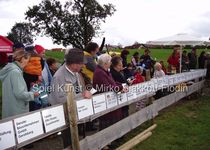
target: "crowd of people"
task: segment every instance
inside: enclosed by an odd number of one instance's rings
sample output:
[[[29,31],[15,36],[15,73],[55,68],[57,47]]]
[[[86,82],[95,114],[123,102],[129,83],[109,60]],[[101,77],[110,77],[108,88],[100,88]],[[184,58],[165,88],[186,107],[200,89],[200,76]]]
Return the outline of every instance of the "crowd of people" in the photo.
[[[111,91],[118,93],[124,93],[128,92],[128,86],[137,84],[143,82],[145,82],[146,70],[150,70],[151,77],[160,78],[168,74],[179,72],[180,62],[180,46],[174,46],[173,52],[168,59],[168,68],[164,66],[164,62],[160,60],[159,63],[151,58],[150,51],[147,47],[144,51],[144,54],[140,56],[140,52],[135,52],[132,57],[130,63],[128,60],[129,50],[125,49],[121,51],[121,55],[110,55],[106,53],[98,56],[99,52],[99,47],[97,43],[91,42],[83,50],[74,48],[68,50],[65,55],[64,62],[59,68],[57,62],[54,58],[45,59],[45,50],[41,45],[29,46],[25,46],[20,43],[14,45],[14,53],[10,63],[0,70],[0,80],[2,80],[3,87],[2,104],[2,118],[5,118],[23,113],[36,110],[47,106],[65,103],[67,98],[67,94],[65,88],[66,84],[71,83],[74,88],[75,99],[82,98],[88,99],[93,96],[92,89],[97,90],[96,94]],[[206,59],[207,59],[205,52],[202,52],[199,58],[197,58],[196,50],[194,47],[190,53],[183,50],[181,62],[182,71],[187,71],[191,69],[196,69],[198,63],[198,68],[204,68]],[[125,106],[116,110],[104,115],[99,118],[99,131],[115,123],[129,115],[129,106]],[[146,102],[141,100],[136,105],[136,109],[138,110],[145,107]],[[86,125],[90,130],[94,129],[94,123],[90,123]],[[64,147],[68,146],[70,142],[69,140],[64,140]],[[62,135],[65,137],[69,133],[69,129],[64,131]]]

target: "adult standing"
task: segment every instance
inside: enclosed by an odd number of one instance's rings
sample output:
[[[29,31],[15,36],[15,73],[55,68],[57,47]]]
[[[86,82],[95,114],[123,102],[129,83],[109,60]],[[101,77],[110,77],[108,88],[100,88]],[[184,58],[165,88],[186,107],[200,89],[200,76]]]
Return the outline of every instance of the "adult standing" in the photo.
[[[190,69],[196,69],[197,65],[197,53],[196,55],[197,49],[196,48],[192,48],[192,50],[189,54],[188,52],[189,64]]]
[[[26,82],[27,88],[29,92],[32,89],[33,85],[37,84],[41,84],[42,82],[42,71],[45,65],[44,61],[41,56],[38,52],[41,52],[39,51],[37,52],[34,45],[29,45],[25,47],[25,50],[31,54],[31,56],[28,63],[24,69],[24,71],[23,76]],[[30,101],[29,104],[29,110],[32,111],[36,110],[41,108],[41,105],[37,103],[36,104],[36,100],[34,101]]]
[[[2,92],[2,118],[5,118],[23,113],[29,112],[29,101],[33,101],[35,96],[36,97],[40,94],[36,92],[28,92],[26,84],[23,77],[23,70],[24,68],[27,64],[30,58],[30,54],[22,50],[18,50],[20,51],[15,51],[13,56],[14,62],[12,63],[8,63],[0,72],[0,80],[2,80],[3,87]]]
[[[179,45],[175,45],[173,48],[173,52],[172,53],[169,57],[167,61],[168,63],[168,71],[171,72],[175,72],[173,73],[179,72],[179,69],[180,65],[179,67],[180,62],[179,61],[179,56],[180,58],[178,51],[180,50],[180,46]]]
[[[127,67],[127,56],[129,55],[129,51],[127,49],[123,49],[125,50],[122,50],[121,55],[123,66],[123,67]]]
[[[49,95],[49,99],[48,100],[51,105],[61,104],[66,102],[67,100],[67,94],[65,89],[65,85],[68,84],[72,84],[74,88],[73,87],[74,91],[73,91],[75,99],[82,98],[91,98],[92,94],[89,91],[85,90],[85,88],[84,81],[82,77],[79,73],[81,69],[84,64],[84,53],[83,51],[79,49],[74,48],[67,51],[69,52],[65,55],[65,62],[56,72],[53,77],[51,84],[52,89],[53,89]],[[68,128],[62,132],[62,135],[64,148],[66,148],[70,145],[71,141],[69,137],[70,137],[70,129]]]
[[[139,59],[140,57],[138,52],[135,52],[132,57],[131,60],[131,62],[134,68],[138,66],[139,64]]]
[[[86,61],[84,66],[82,68],[82,73],[86,75],[87,77],[87,82],[88,80],[91,84],[93,79],[93,74],[97,65],[96,59],[97,57],[97,55],[96,55],[99,51],[99,47],[97,43],[91,42],[89,42],[84,51],[84,56]]]
[[[187,55],[187,51],[185,49],[182,54],[182,61],[181,59],[182,63],[182,70],[184,71],[188,71],[189,69],[189,59]]]
[[[202,51],[198,59],[199,70],[200,69],[204,69],[205,68],[205,64],[206,58],[205,51]]]
[[[127,81],[125,76],[124,75],[123,70],[123,66],[121,57],[117,56],[116,56],[112,58],[111,62],[112,62],[110,70],[110,72],[112,76],[116,83],[117,82],[123,84],[132,84],[131,80],[130,82]],[[129,115],[128,110],[129,110],[129,106],[125,106],[121,108],[121,110],[122,108],[123,118],[127,117]]]
[[[93,87],[99,92],[97,93],[109,92],[107,91],[117,92],[124,91],[127,89],[123,88],[123,87],[121,83],[117,82],[114,81],[110,72],[109,71],[111,65],[111,61],[112,57],[110,55],[106,54],[101,54],[98,60],[98,65],[94,73],[93,80]],[[116,110],[102,116],[99,118],[100,124],[100,130],[101,130],[113,124],[122,119],[123,115],[121,108]]]

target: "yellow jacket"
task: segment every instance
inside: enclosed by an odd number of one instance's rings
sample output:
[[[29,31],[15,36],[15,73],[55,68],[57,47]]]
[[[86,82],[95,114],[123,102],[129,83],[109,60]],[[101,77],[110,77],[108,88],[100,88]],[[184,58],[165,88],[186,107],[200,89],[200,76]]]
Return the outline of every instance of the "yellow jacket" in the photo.
[[[89,53],[85,51],[84,52],[84,56],[86,60],[86,64],[82,67],[82,73],[83,73],[92,81],[93,80],[93,76],[97,63],[94,57],[95,56],[93,56]]]

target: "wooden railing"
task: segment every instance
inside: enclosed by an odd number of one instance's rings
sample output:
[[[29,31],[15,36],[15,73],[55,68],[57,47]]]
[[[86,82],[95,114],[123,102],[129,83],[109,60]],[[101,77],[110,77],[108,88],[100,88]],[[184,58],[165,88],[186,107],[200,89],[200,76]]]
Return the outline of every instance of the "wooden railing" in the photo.
[[[90,136],[86,137],[79,142],[78,137],[74,135],[79,133],[75,131],[71,138],[74,143],[71,145],[78,145],[72,149],[92,149],[90,150],[100,149],[109,143],[121,137],[144,122],[157,116],[159,111],[167,107],[181,99],[195,92],[203,87],[204,81],[203,79],[206,74],[206,69],[200,69],[189,72],[167,76],[157,79],[153,79],[149,81],[129,87],[129,93],[116,94],[111,92],[95,95],[92,99],[76,100],[68,97],[68,107],[65,105],[57,105],[31,112],[0,120],[0,149],[15,148],[20,148],[36,141],[63,130],[70,126],[72,129],[72,125],[76,126],[79,124],[91,121],[103,115],[127,105],[134,103],[142,99],[148,98],[154,95],[156,91],[165,88],[174,86],[187,81],[195,80],[200,78],[202,80],[193,84],[183,91],[177,91],[171,94],[161,98],[155,101],[150,105],[105,129]],[[72,115],[72,105],[76,108],[74,113]],[[71,120],[69,125],[69,118],[74,117],[75,119]]]

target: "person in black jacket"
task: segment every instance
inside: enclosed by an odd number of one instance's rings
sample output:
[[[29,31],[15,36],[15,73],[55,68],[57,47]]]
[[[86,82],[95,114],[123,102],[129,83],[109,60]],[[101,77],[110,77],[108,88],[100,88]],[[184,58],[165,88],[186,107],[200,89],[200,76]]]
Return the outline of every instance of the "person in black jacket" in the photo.
[[[134,72],[133,65],[130,63],[128,63],[126,68],[124,68],[123,73],[124,71],[124,75],[127,80],[130,78],[133,78],[134,76]]]
[[[117,56],[113,57],[111,61],[112,63],[111,67],[110,68],[110,72],[112,76],[115,81],[116,82],[123,83],[121,84],[125,83],[129,84],[126,79],[122,71],[123,70],[123,66],[121,57]],[[122,106],[123,118],[124,118],[128,116],[129,114],[128,115],[129,106],[124,106],[123,108]]]
[[[206,58],[205,51],[202,51],[198,59],[199,70],[200,69],[204,69],[205,65]]]
[[[197,53],[196,55],[197,49],[196,48],[192,48],[192,50],[189,54],[188,52],[189,64],[190,69],[196,69],[197,63]]]
[[[127,49],[123,49],[125,50],[122,50],[121,55],[123,67],[126,67],[127,65],[127,56],[129,55],[129,51]]]

